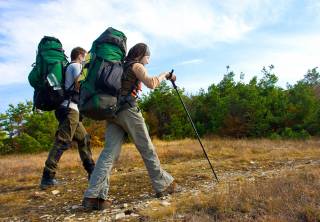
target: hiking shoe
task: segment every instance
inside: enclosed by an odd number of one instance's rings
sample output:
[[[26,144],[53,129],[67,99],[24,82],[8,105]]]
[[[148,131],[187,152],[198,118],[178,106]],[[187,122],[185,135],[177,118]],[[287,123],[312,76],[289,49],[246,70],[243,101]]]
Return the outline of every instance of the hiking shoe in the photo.
[[[84,197],[83,201],[82,202],[82,206],[87,209],[90,210],[103,210],[111,207],[112,202],[108,200],[106,200],[99,198],[90,198]]]
[[[178,193],[182,191],[181,185],[180,187],[174,180],[165,190],[161,192],[157,192],[156,195],[157,199],[158,198],[171,194],[176,193]]]
[[[44,190],[50,187],[55,186],[59,184],[57,180],[53,178],[50,178],[42,177],[40,185],[40,189]]]

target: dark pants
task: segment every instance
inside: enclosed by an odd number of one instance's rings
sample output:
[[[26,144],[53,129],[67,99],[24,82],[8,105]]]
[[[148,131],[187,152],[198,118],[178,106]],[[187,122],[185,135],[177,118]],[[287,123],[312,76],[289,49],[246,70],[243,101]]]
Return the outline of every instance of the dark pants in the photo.
[[[79,112],[76,111],[70,108],[62,107],[58,108],[55,112],[56,117],[59,122],[58,128],[56,132],[54,145],[53,146],[49,153],[47,160],[46,159],[43,175],[45,177],[54,178],[56,171],[58,163],[64,151],[70,148],[72,144],[72,141],[77,141],[78,149],[84,168],[90,175],[94,168],[94,162],[90,148],[90,137],[87,133],[82,123],[79,118],[80,118]]]

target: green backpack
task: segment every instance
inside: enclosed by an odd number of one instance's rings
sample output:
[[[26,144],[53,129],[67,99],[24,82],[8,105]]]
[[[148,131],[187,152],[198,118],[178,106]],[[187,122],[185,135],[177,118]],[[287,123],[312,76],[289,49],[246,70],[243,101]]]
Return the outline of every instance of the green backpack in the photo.
[[[41,40],[39,44],[36,58],[36,62],[33,64],[33,68],[28,77],[29,83],[34,89],[34,95],[33,99],[35,108],[45,111],[49,111],[54,110],[58,108],[65,98],[64,91],[64,75],[65,69],[68,63],[67,57],[64,53],[61,42],[57,38],[46,36],[44,36]]]
[[[121,86],[121,80],[123,72],[123,61],[126,54],[126,41],[127,39],[124,33],[113,28],[110,27],[100,35],[93,43],[90,52],[90,62],[86,78],[81,82],[80,91],[79,111],[85,116],[95,120],[104,120],[109,118],[115,116],[119,108],[118,105],[118,98]]]

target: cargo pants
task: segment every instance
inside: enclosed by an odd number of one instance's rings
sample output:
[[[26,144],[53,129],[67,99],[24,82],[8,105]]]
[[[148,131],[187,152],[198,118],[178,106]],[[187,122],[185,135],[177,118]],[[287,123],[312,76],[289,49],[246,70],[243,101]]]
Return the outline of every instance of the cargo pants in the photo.
[[[62,106],[54,112],[59,124],[58,128],[56,132],[54,144],[48,155],[48,157],[45,163],[43,174],[44,177],[53,178],[55,176],[58,163],[64,151],[70,148],[72,144],[72,141],[76,141],[78,146],[78,151],[84,168],[90,176],[93,170],[95,165],[90,148],[90,137],[87,133],[83,125],[80,121],[80,115],[78,111],[68,108]]]

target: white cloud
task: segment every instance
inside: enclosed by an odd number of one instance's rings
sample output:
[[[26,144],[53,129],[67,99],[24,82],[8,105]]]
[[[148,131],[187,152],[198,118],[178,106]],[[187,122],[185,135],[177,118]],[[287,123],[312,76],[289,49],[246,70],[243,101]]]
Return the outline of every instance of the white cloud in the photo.
[[[203,60],[201,59],[191,59],[193,60],[189,60],[183,61],[175,65],[176,66],[188,65],[195,64],[199,64],[203,62]]]
[[[113,0],[104,1],[100,0],[60,0],[41,3],[35,3],[20,1],[1,2],[0,29],[0,39],[4,36],[5,42],[0,40],[0,56],[7,59],[0,62],[0,77],[7,76],[0,84],[8,84],[16,82],[25,82],[30,69],[30,65],[34,62],[37,44],[44,35],[53,35],[61,40],[68,56],[73,47],[82,46],[88,49],[95,38],[108,26],[113,26],[125,32],[128,37],[128,47],[137,42],[147,42],[155,52],[160,51],[167,45],[189,48],[202,48],[207,49],[213,46],[218,42],[232,42],[237,41],[244,37],[247,33],[265,23],[278,18],[285,5],[291,1],[285,0],[280,1],[272,0],[251,1],[247,0],[238,1],[232,0],[218,2],[207,0],[202,1],[182,0],[173,1],[167,0],[157,1],[139,0],[135,1]]]
[[[243,57],[239,62],[232,64],[231,69],[235,68],[236,73],[245,72],[247,81],[255,75],[259,75],[263,66],[268,66],[272,64],[276,67],[274,71],[279,78],[279,85],[285,88],[286,83],[293,84],[302,79],[306,73],[308,69],[320,66],[319,54],[320,48],[319,42],[320,34],[304,34],[306,35],[286,36],[279,36],[267,39],[267,44],[269,48],[263,48],[258,51],[253,52],[249,52],[247,56]]]

